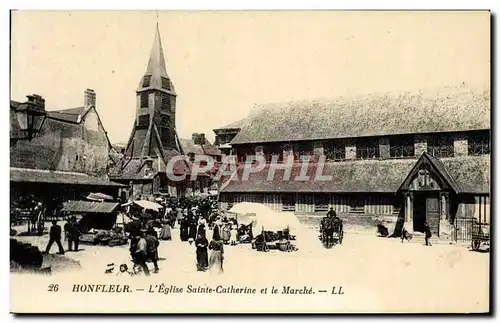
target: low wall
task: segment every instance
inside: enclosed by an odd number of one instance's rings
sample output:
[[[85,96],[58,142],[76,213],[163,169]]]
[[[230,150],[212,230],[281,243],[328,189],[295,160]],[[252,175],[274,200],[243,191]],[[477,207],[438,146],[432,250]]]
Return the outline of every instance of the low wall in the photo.
[[[345,230],[351,231],[368,232],[377,232],[377,225],[381,224],[385,226],[389,229],[389,233],[392,234],[394,230],[398,217],[397,215],[391,216],[384,215],[366,214],[339,213],[336,215],[343,220]],[[297,217],[302,224],[314,229],[319,229],[320,221],[325,215],[324,211],[323,213],[303,214],[296,214]]]

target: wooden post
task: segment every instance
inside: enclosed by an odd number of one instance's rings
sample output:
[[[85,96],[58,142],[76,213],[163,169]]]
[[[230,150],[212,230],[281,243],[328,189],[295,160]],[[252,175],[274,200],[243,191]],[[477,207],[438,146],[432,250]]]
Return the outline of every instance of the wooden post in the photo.
[[[413,233],[413,216],[412,218],[413,212],[413,197],[411,192],[407,192],[405,195],[405,220],[404,227],[409,233]]]

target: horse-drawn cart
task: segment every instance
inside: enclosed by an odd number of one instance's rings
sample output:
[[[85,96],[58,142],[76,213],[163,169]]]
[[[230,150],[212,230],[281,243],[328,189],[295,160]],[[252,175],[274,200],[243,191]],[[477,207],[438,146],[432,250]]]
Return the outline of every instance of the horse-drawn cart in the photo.
[[[342,244],[344,236],[343,226],[343,222],[340,218],[336,217],[335,219],[326,220],[322,222],[320,229],[321,234],[320,239],[326,248],[330,248],[334,245],[338,244]]]
[[[476,251],[480,250],[482,245],[488,246],[489,248],[490,234],[490,226],[489,224],[485,224],[479,223],[477,221],[473,221],[475,222],[472,222],[472,233],[471,246],[472,250]]]

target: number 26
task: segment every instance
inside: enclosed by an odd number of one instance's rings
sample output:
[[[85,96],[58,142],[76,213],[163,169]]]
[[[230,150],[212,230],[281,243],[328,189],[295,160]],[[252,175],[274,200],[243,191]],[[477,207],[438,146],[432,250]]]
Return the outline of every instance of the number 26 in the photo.
[[[51,292],[58,292],[59,287],[58,284],[51,284],[49,285],[48,286],[48,291]]]

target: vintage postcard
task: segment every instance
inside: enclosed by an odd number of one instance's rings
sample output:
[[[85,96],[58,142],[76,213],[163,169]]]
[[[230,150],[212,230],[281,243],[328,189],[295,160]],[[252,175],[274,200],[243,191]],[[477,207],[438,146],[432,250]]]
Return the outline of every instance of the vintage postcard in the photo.
[[[10,248],[11,312],[24,313],[490,313],[490,206],[491,166],[490,11],[41,11],[15,10],[11,12],[10,189]]]

